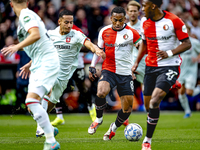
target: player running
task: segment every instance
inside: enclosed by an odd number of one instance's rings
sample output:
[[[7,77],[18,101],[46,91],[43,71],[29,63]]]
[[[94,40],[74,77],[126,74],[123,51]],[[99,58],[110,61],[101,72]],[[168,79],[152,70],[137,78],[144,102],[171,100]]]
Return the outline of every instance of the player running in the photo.
[[[198,61],[200,57],[200,44],[198,40],[191,37],[190,38],[190,39],[192,47],[188,50],[183,53],[181,53],[182,63],[180,69],[181,67],[181,71],[178,81],[182,84],[181,89],[178,90],[178,95],[180,103],[183,108],[185,113],[184,118],[188,118],[191,116],[191,112],[187,96],[186,97],[186,93],[188,96],[195,96],[200,93],[200,92],[199,88],[195,88],[197,80],[198,68]],[[187,25],[187,27],[186,25],[188,33],[190,36],[190,26]]]
[[[142,43],[139,49],[138,56],[134,65],[132,68],[133,73],[137,68],[137,67],[144,54],[148,53],[148,54],[145,60],[146,64],[145,74],[144,81],[144,99],[145,103],[149,103],[146,108],[149,112],[147,119],[147,129],[146,136],[143,141],[142,150],[151,150],[151,140],[156,126],[158,121],[160,112],[159,105],[162,100],[166,95],[173,84],[175,84],[179,74],[179,67],[181,63],[181,60],[178,54],[185,51],[191,47],[191,45],[187,31],[186,27],[182,21],[175,15],[166,11],[161,11],[162,0],[143,0],[142,5],[142,9],[145,14],[141,21],[141,27]],[[183,43],[178,44],[180,40]]]
[[[131,68],[133,65],[132,52],[133,54],[133,47],[137,45],[141,40],[140,36],[137,31],[133,29],[125,24],[125,17],[126,13],[123,7],[115,7],[111,13],[111,18],[112,24],[104,27],[100,30],[98,38],[98,46],[104,50],[105,48],[106,58],[103,62],[102,67],[102,71],[101,76],[98,83],[97,92],[97,96],[95,100],[96,109],[97,115],[96,119],[91,125],[88,129],[88,133],[92,135],[96,132],[97,128],[102,124],[103,120],[103,111],[107,105],[105,97],[110,91],[113,87],[117,86],[117,90],[121,100],[122,109],[118,113],[117,117],[114,123],[111,123],[110,127],[103,137],[103,140],[110,140],[115,134],[117,128],[121,126],[124,122],[130,115],[132,110],[133,98],[133,93],[134,89],[133,80],[131,76]],[[95,65],[98,59],[95,54],[93,57],[93,61],[90,68],[90,76],[91,80],[95,80],[91,73],[95,74]]]
[[[53,86],[58,74],[59,68],[60,68],[58,54],[49,37],[45,28],[45,26],[40,17],[34,12],[28,9],[27,4],[28,6],[28,0],[11,0],[10,4],[19,19],[19,25],[17,31],[18,38],[20,42],[19,44],[10,46],[1,50],[4,55],[11,55],[19,50],[23,49],[31,59],[32,64],[30,69],[31,73],[29,80],[28,91],[25,102],[27,106],[33,115],[34,120],[37,122],[44,131],[46,139],[44,146],[44,150],[56,150],[60,148],[60,144],[55,140],[53,131],[49,119],[47,112],[43,109],[40,103],[41,98],[46,94],[48,94],[50,90]],[[22,68],[20,75],[22,74],[24,68]]]

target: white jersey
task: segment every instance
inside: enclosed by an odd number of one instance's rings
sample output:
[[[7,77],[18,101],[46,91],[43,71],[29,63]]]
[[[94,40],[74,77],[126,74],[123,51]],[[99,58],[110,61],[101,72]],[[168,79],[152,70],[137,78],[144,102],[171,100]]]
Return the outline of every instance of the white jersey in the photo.
[[[29,35],[28,30],[35,27],[38,27],[40,34],[40,39],[34,43],[26,47],[24,47],[24,50],[29,57],[31,58],[32,62],[30,70],[33,71],[41,66],[41,63],[46,61],[53,64],[55,62],[53,61],[48,61],[50,60],[57,59],[58,55],[56,50],[47,34],[47,31],[44,24],[39,16],[34,12],[26,8],[27,9],[22,9],[19,18],[19,25],[17,31],[18,38],[20,42],[27,38]]]
[[[50,30],[49,29],[48,34],[53,42],[55,47],[57,48],[58,53],[60,61],[60,69],[58,77],[58,79],[62,80],[66,80],[70,79],[72,74],[73,74],[71,69],[78,66],[78,59],[79,53],[84,43],[87,38],[83,33],[77,30],[72,28],[70,32],[67,34],[66,35],[62,35],[59,33],[60,27],[58,27],[54,30]]]
[[[145,61],[146,55],[144,55],[144,56],[141,60],[136,70],[139,74],[136,74],[136,80],[141,83],[143,83],[144,76],[145,72],[145,65],[146,67]],[[127,24],[127,25],[134,29],[141,35],[140,28],[141,21],[139,19],[136,24],[132,26],[129,21]],[[138,49],[135,47],[133,47],[133,62],[135,62],[137,58],[138,54]]]
[[[185,88],[192,89],[195,87],[197,78],[198,68],[198,62],[194,62],[193,63],[192,58],[196,58],[199,55],[200,51],[200,42],[198,40],[191,37],[190,38],[190,39],[192,47],[188,50],[182,53],[181,52],[182,63],[180,67],[181,68],[180,75],[178,79],[183,85],[184,82],[187,87]]]
[[[80,52],[78,56],[78,64],[77,68],[79,69],[84,68],[84,58],[83,60],[84,53],[82,52]]]

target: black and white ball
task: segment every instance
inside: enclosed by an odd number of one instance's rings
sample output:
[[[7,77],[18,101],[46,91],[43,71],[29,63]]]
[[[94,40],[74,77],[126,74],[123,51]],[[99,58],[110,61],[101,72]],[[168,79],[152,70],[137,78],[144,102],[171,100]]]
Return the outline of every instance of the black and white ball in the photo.
[[[141,138],[143,134],[143,132],[142,128],[139,124],[135,123],[130,123],[129,126],[128,124],[124,130],[124,134],[127,140],[132,141],[139,141]]]

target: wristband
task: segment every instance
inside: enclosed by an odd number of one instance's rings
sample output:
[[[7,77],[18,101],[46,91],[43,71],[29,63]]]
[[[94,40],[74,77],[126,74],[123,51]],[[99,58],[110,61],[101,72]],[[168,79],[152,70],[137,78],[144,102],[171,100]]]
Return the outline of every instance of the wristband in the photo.
[[[172,57],[173,55],[172,50],[167,50],[166,52],[168,56],[168,57]]]

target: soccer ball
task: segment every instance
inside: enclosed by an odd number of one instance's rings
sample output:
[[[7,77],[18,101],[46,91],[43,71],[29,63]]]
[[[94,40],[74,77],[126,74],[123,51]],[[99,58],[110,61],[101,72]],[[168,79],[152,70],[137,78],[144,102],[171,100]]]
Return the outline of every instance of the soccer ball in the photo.
[[[124,130],[124,134],[127,140],[132,141],[139,141],[141,138],[143,134],[143,132],[142,128],[139,124],[135,123],[130,123],[129,126],[128,124]]]

